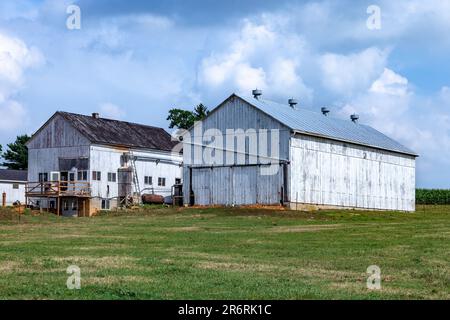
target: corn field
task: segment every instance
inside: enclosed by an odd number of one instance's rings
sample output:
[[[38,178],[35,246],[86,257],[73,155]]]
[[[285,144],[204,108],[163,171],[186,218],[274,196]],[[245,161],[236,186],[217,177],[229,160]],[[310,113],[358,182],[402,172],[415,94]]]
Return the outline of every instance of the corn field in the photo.
[[[416,204],[441,205],[450,204],[450,189],[416,189]]]

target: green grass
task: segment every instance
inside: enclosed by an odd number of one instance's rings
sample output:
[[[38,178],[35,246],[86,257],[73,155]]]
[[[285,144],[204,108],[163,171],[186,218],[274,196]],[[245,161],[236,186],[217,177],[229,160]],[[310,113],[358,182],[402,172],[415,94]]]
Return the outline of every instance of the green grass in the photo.
[[[259,209],[218,208],[204,209],[175,209],[159,207],[148,207],[139,211],[105,213],[93,218],[61,218],[48,214],[33,217],[29,212],[20,218],[9,210],[0,211],[0,299],[318,299],[450,299],[450,206],[423,207],[416,213],[347,211],[321,211],[313,213]],[[372,264],[381,267],[382,290],[368,290],[366,286],[366,268]],[[81,290],[66,289],[66,268],[73,263],[81,268]]]

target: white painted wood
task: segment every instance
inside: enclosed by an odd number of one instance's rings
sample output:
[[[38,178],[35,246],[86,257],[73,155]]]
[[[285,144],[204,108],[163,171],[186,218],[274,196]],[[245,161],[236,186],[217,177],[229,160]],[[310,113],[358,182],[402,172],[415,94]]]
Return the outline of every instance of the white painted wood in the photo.
[[[373,209],[383,209],[409,211],[415,211],[415,161],[414,157],[381,150],[308,136],[297,135],[291,139],[291,199],[295,199],[298,193],[298,203],[319,205],[351,207]]]
[[[6,205],[8,206],[12,206],[16,201],[20,201],[21,205],[25,203],[25,182],[0,181],[0,200],[4,191],[6,194]],[[18,189],[14,189],[14,185],[18,185]],[[0,201],[0,205],[1,207],[1,203]]]
[[[125,153],[132,152],[134,156],[142,159],[135,162],[141,193],[155,193],[166,197],[171,195],[171,188],[177,178],[182,179],[182,156],[164,151],[155,150],[122,148],[103,145],[93,145],[64,119],[57,115],[50,120],[33,138],[28,145],[29,152],[28,167],[28,181],[37,182],[39,178],[39,173],[47,173],[50,180],[51,173],[60,172],[59,158],[74,159],[84,158],[88,160],[87,180],[91,185],[91,209],[101,209],[101,199],[112,199],[110,209],[117,206],[118,187],[117,172],[122,165],[121,156]],[[93,171],[101,171],[101,181],[93,180]],[[144,176],[152,176],[153,185],[145,185]],[[116,181],[108,181],[108,173],[116,173]],[[166,179],[166,186],[158,186],[159,177]],[[49,207],[47,200],[39,199],[42,206]],[[75,174],[75,180],[77,180],[78,167],[70,171]],[[71,211],[65,214],[72,215]],[[36,202],[38,199],[30,199]]]

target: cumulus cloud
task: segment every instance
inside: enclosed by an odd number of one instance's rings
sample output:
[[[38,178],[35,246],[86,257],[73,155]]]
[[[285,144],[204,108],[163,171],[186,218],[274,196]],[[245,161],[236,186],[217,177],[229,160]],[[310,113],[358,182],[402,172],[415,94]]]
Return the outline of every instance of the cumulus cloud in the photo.
[[[319,58],[319,62],[322,74],[322,80],[325,87],[333,92],[346,96],[350,96],[356,92],[367,89],[373,81],[381,72],[386,64],[388,54],[388,50],[381,50],[375,47],[371,47],[360,52],[348,54],[348,55],[329,53],[323,55]]]
[[[40,65],[43,61],[41,53],[35,48],[27,46],[22,40],[0,33],[0,114],[4,115],[0,121],[0,130],[6,131],[14,129],[22,123],[26,114],[25,108],[18,102],[14,98],[15,94],[20,90],[24,83],[24,74],[27,69]]]
[[[237,36],[225,47],[229,48],[223,52],[213,52],[202,60],[199,69],[199,85],[207,90],[222,90],[226,88],[247,95],[255,88],[266,89],[274,96],[278,95],[295,94],[307,99],[311,100],[312,90],[305,85],[301,76],[301,64],[305,43],[296,34],[283,34],[277,31],[272,21],[264,21],[259,23],[246,20]]]
[[[370,88],[370,92],[383,93],[393,95],[403,96],[407,93],[407,89],[408,81],[406,78],[401,76],[388,68],[384,68],[382,75],[374,82],[372,84]]]
[[[108,118],[117,119],[122,119],[125,115],[126,114],[124,110],[120,107],[114,104],[107,102],[109,103],[104,103],[100,104],[100,116]]]

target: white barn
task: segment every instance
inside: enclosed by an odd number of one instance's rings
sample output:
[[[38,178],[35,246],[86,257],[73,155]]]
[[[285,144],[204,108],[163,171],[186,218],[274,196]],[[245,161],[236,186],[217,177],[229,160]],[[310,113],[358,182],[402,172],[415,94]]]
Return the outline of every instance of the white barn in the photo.
[[[27,170],[18,170],[0,169],[0,194],[2,198],[2,206],[4,198],[4,205],[10,206],[18,202],[21,204],[25,204],[25,187],[27,180]]]
[[[297,106],[293,98],[291,103],[281,104],[262,99],[256,91],[255,97],[243,97],[233,94],[218,106],[202,121],[189,130],[184,137],[184,202],[193,205],[225,205],[282,204],[294,209],[335,208],[351,208],[415,211],[415,153],[392,139],[369,126],[360,124],[354,116],[352,120],[339,119],[327,114],[328,110],[323,108],[322,112],[313,112]],[[241,147],[237,147],[240,138]]]
[[[171,195],[171,188],[176,183],[181,183],[182,173],[182,155],[172,151],[176,144],[164,129],[150,126],[102,118],[96,112],[89,116],[65,112],[56,112],[32,137],[28,143],[28,183],[26,193],[28,205],[50,209],[65,216],[90,216],[98,210],[106,210],[115,208],[134,197],[135,202],[141,194],[155,194],[167,197]]]

